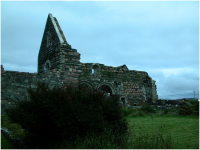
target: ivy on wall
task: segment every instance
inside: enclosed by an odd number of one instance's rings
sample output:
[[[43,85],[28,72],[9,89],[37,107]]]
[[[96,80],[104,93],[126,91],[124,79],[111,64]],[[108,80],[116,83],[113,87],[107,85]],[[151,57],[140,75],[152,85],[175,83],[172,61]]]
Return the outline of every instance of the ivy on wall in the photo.
[[[116,76],[116,72],[104,71],[100,71],[102,75],[104,75],[108,77],[110,79],[112,79],[112,77]],[[125,81],[130,82],[133,80],[129,77],[130,78],[127,78],[125,77],[126,71],[123,71],[123,76],[125,76],[121,79],[125,82]],[[90,75],[90,71],[88,70],[84,70],[81,75],[81,77],[85,77]],[[137,77],[140,77],[139,73],[138,75],[137,73]],[[117,68],[117,70],[120,70],[120,68]],[[94,74],[91,75],[94,76]],[[131,85],[128,86],[131,87]]]
[[[142,76],[139,74],[134,75],[138,78],[140,78]]]
[[[101,71],[101,74],[108,76],[108,78],[110,78],[115,74],[113,72],[105,71]]]
[[[118,71],[121,69],[119,68],[115,69]]]
[[[81,77],[87,77],[85,76],[89,75],[89,70],[84,70],[81,75]]]

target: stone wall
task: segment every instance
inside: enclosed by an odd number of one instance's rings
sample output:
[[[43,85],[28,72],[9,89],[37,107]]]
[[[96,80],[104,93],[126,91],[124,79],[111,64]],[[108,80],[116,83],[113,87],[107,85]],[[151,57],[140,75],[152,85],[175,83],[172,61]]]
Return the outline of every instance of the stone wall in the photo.
[[[90,87],[95,86],[97,89],[105,91],[106,93],[110,93],[111,96],[117,94],[117,95],[121,95],[120,99],[124,99],[124,104],[126,104],[132,106],[141,105],[149,101],[156,101],[158,97],[157,94],[153,96],[152,93],[153,93],[151,88],[156,86],[152,84],[152,79],[149,77],[147,72],[142,71],[128,70],[127,66],[125,65],[117,67],[107,66],[97,63],[82,63],[81,67],[82,67],[83,71],[81,75],[79,80],[80,84],[84,84],[88,87]],[[94,70],[94,73],[92,73],[92,70]]]
[[[38,56],[38,69],[37,73],[29,73],[13,71],[7,71],[3,69],[3,66],[1,66],[1,86],[2,84],[1,97],[2,111],[8,107],[14,106],[14,102],[17,98],[21,100],[25,97],[29,98],[27,91],[28,87],[36,88],[37,82],[46,81],[44,82],[49,83],[51,88],[58,83],[60,87],[64,83],[68,83],[79,84],[86,87],[90,88],[92,91],[92,87],[105,92],[108,96],[116,95],[120,95],[120,101],[121,105],[130,107],[131,106],[140,106],[146,103],[156,102],[158,98],[155,81],[150,77],[149,77],[148,73],[143,71],[129,70],[126,65],[118,66],[119,67],[105,66],[104,64],[94,63],[80,63],[80,53],[78,53],[76,49],[72,49],[70,44],[68,44],[56,18],[49,14],[47,20],[41,44]]]
[[[6,108],[13,107],[17,101],[19,98],[19,100],[23,100],[24,98],[28,98],[29,101],[30,99],[30,98],[27,91],[27,88],[32,87],[30,88],[36,89],[37,87],[37,83],[40,82],[44,81],[44,82],[49,84],[49,86],[51,89],[58,84],[59,87],[61,87],[62,83],[61,85],[59,78],[56,76],[61,76],[59,77],[64,78],[64,75],[61,75],[61,73],[50,73],[43,75],[39,75],[35,73],[31,73],[12,71],[7,71],[1,70],[1,113],[4,113],[4,111]],[[67,82],[67,83],[71,83],[71,80]]]

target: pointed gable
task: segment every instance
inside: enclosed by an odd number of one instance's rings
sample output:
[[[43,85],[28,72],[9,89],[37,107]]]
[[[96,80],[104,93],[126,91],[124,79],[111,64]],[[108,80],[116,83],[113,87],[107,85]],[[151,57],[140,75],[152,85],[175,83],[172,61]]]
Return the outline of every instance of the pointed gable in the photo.
[[[60,48],[60,47],[64,45],[67,48],[71,49],[71,45],[68,44],[58,22],[56,18],[51,15],[53,14],[48,14],[48,16],[45,28],[43,35],[41,44],[38,56],[38,73],[41,73],[45,71],[44,67],[42,67],[46,62],[47,60],[51,59],[54,55]]]
[[[122,68],[122,70],[127,71],[129,70],[125,64],[121,66],[116,67],[118,68]]]
[[[49,14],[49,18],[50,18],[54,27],[60,41],[61,46],[63,43],[67,43],[67,42],[63,33],[63,31],[62,31],[56,18],[51,15],[53,14]]]
[[[128,67],[124,64],[122,67],[123,70],[128,71]]]
[[[48,16],[44,32],[40,48],[41,51],[41,49],[43,50],[50,45],[50,47],[53,43],[55,48],[55,46],[58,46],[65,44],[63,43],[68,44],[63,33],[63,31],[62,31],[60,26],[56,18],[51,15],[53,14],[48,14]]]

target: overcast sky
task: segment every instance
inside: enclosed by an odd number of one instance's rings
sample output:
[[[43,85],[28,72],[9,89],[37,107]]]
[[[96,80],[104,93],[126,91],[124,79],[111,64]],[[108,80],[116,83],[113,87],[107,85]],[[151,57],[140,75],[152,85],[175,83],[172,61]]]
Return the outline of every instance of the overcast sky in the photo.
[[[109,66],[117,67],[125,64],[129,70],[146,71],[152,79],[156,81],[158,96],[159,99],[170,99],[193,98],[195,90],[195,98],[199,98],[199,1],[193,1],[188,2],[184,1],[179,2],[169,1],[165,2],[159,1],[150,2],[146,1],[140,2],[136,1],[116,2],[109,2],[105,1],[97,2],[82,2],[68,1],[54,2],[48,1],[44,2],[36,1],[30,2],[20,1],[16,2],[12,1],[1,1],[1,63],[5,70],[24,72],[37,72],[37,63],[39,50],[47,19],[49,13],[56,17],[68,43],[81,54],[81,63],[100,63]]]

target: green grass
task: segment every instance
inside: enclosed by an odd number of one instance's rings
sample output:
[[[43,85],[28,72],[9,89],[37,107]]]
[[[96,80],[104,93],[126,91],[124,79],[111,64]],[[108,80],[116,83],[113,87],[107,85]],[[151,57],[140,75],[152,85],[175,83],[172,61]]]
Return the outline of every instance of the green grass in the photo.
[[[156,149],[199,149],[199,116],[195,115],[181,116],[177,114],[166,114],[161,110],[159,110],[155,113],[148,114],[139,110],[129,110],[125,117],[128,121],[129,125],[129,134],[125,137],[115,136],[109,133],[109,130],[106,135],[99,135],[97,136],[91,133],[86,136],[84,140],[79,138],[77,140],[74,144],[64,139],[58,143],[52,143],[47,144],[47,148],[62,149],[94,149]],[[2,116],[2,126],[7,128],[8,130],[12,131],[12,137],[25,137],[28,133],[21,130],[20,126],[10,123],[6,116]],[[4,149],[4,141],[2,141],[2,149]],[[176,112],[178,110],[171,110]],[[125,110],[127,108],[122,108]]]
[[[133,118],[129,117],[129,122],[132,126],[132,137],[134,140],[140,137],[144,137],[142,141],[148,141],[150,142],[145,142],[144,146],[151,143],[150,140],[152,136],[149,136],[155,133],[162,136],[165,139],[169,138],[169,132],[171,137],[171,138],[175,145],[171,145],[171,148],[176,149],[188,149],[190,148],[195,149],[199,149],[199,117],[193,116],[177,116],[169,115],[159,116],[153,115],[151,116],[147,116],[142,118],[140,117]],[[135,148],[143,148],[141,147],[139,146]],[[137,136],[140,135],[139,137]]]
[[[9,142],[3,134],[1,134],[1,149],[18,149],[14,146],[13,145],[13,144]]]

